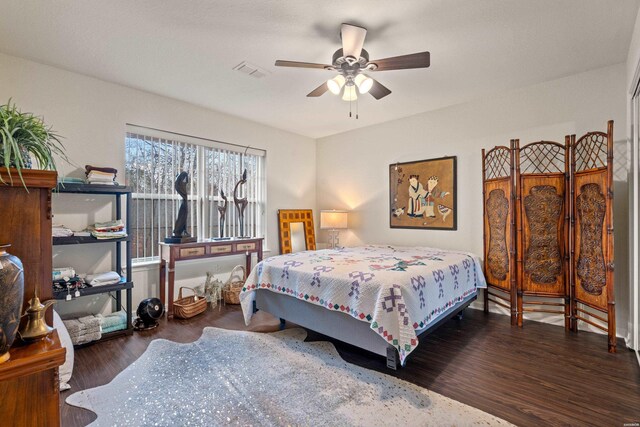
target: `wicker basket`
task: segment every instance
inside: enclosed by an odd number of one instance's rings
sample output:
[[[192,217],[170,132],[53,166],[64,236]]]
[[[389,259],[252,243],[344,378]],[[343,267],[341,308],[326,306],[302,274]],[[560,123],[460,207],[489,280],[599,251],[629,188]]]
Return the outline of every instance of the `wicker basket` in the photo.
[[[187,287],[180,287],[179,292],[178,299],[173,302],[173,312],[174,316],[179,318],[188,319],[204,312],[207,307],[207,302],[205,298],[196,296],[194,289]],[[183,297],[183,289],[188,289],[195,294],[187,297]]]
[[[232,271],[230,276],[224,286],[222,293],[225,304],[240,304],[240,293],[244,285],[245,281],[245,270],[243,266],[237,265]],[[239,271],[242,271],[240,276]]]

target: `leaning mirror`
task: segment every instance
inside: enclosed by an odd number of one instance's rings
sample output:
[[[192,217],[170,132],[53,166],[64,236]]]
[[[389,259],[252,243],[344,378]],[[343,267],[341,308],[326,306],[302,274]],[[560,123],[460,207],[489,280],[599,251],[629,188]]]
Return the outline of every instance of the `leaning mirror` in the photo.
[[[311,209],[303,210],[296,210],[284,209],[278,211],[279,232],[280,244],[280,253],[284,254],[316,249],[314,225],[313,220],[313,213]]]
[[[290,223],[291,245],[291,252],[294,253],[304,251],[306,250],[306,243],[304,225],[302,222],[294,222]]]

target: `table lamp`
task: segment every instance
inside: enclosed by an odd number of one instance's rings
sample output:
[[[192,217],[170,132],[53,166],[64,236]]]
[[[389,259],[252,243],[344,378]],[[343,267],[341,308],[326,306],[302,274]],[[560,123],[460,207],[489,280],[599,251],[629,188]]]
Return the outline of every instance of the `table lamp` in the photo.
[[[335,210],[321,210],[320,223],[320,228],[323,229],[329,230],[330,241],[329,242],[331,249],[335,249],[339,243],[339,229],[347,229],[348,219],[348,215],[347,211]]]

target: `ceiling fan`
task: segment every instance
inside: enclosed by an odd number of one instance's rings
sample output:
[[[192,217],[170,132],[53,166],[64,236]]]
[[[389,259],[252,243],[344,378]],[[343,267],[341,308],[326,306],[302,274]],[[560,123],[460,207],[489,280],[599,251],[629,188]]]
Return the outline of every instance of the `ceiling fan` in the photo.
[[[367,31],[366,28],[349,24],[343,23],[341,29],[342,48],[337,50],[333,55],[331,65],[314,63],[279,60],[275,62],[275,66],[323,69],[331,71],[337,71],[339,74],[321,85],[309,93],[306,97],[318,97],[322,95],[328,90],[336,95],[343,94],[342,99],[346,101],[357,101],[356,87],[359,94],[369,93],[378,100],[390,94],[391,90],[364,73],[430,67],[430,55],[428,51],[376,60],[369,60],[369,54],[363,47]]]

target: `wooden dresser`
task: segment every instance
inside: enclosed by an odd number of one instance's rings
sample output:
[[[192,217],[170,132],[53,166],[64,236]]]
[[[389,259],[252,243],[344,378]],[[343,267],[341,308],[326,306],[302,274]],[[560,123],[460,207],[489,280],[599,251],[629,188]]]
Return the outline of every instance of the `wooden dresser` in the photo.
[[[60,426],[59,384],[58,367],[64,363],[66,351],[61,345],[56,330],[46,338],[38,342],[28,345],[18,342],[11,347],[9,361],[0,365],[0,425],[7,426]]]
[[[53,292],[51,277],[52,271],[52,229],[51,201],[52,189],[56,186],[57,172],[25,169],[22,175],[27,192],[15,169],[11,171],[11,179],[3,166],[0,171],[4,183],[0,182],[0,243],[11,244],[8,252],[19,257],[23,263],[25,280],[23,313],[29,300],[34,296],[37,287],[40,301],[52,300]],[[64,363],[65,349],[61,347],[57,333],[55,332],[44,340],[30,345],[23,345],[17,337],[10,352],[10,360],[0,365],[0,424],[22,426],[59,426],[59,397],[58,366]],[[46,315],[47,324],[52,325],[52,309]]]

